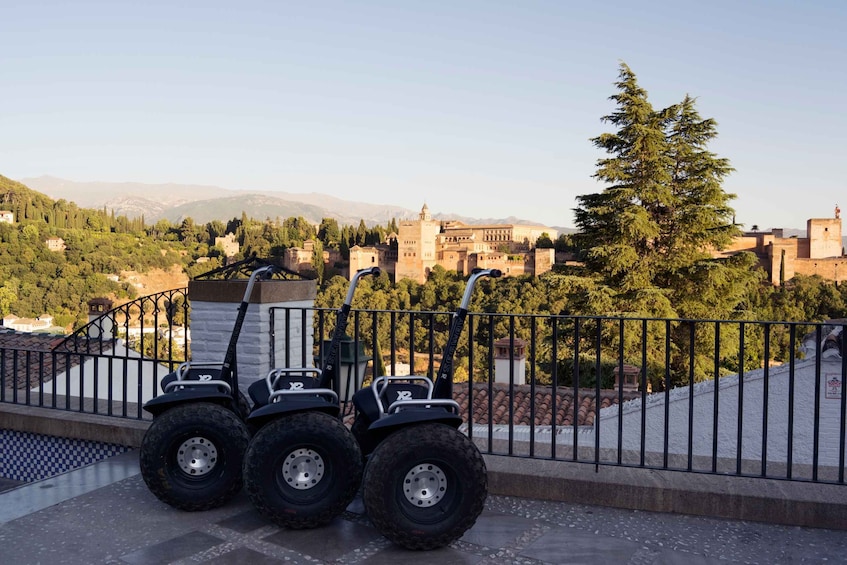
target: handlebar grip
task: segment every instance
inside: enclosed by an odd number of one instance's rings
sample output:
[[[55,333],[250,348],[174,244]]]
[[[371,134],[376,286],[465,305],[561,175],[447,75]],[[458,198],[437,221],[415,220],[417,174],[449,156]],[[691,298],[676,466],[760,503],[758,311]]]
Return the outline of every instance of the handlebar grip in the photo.
[[[488,276],[496,278],[502,276],[502,271],[498,269],[487,269],[476,267],[472,269],[471,274],[474,275],[488,271]]]

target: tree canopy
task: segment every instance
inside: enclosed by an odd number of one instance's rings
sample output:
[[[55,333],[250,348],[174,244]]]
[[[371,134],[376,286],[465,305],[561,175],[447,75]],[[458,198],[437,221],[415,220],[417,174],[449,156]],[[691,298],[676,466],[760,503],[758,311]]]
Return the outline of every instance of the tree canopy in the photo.
[[[733,171],[728,160],[708,151],[708,144],[717,136],[716,121],[699,117],[693,98],[687,95],[681,103],[656,111],[632,70],[622,62],[616,87],[619,91],[609,98],[617,104],[614,111],[601,119],[615,128],[592,139],[593,144],[608,155],[598,160],[594,177],[607,185],[601,192],[577,196],[576,222],[579,233],[574,236],[585,266],[582,274],[592,282],[572,297],[575,310],[583,313],[640,316],[680,317],[704,315],[730,316],[744,300],[745,292],[758,282],[754,256],[745,253],[728,259],[713,259],[711,251],[725,247],[740,231],[733,223],[732,195],[722,189],[722,180]]]

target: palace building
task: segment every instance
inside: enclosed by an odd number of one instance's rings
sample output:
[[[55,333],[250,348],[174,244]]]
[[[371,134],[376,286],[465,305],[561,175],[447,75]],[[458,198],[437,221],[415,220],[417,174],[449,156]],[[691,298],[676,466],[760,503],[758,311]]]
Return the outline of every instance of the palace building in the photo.
[[[819,218],[807,219],[806,237],[784,236],[785,229],[773,229],[769,232],[761,231],[750,231],[735,239],[729,247],[714,254],[718,256],[726,256],[745,251],[755,253],[773,285],[780,285],[798,275],[817,275],[836,282],[847,280],[847,264],[842,241],[842,224],[840,216],[840,208],[836,205],[834,218]]]
[[[496,268],[502,270],[504,275],[539,274],[551,270],[555,260],[554,249],[535,249],[535,242],[544,232],[554,241],[558,235],[557,231],[541,225],[500,224],[471,225],[456,221],[445,221],[433,220],[428,207],[425,203],[417,220],[405,220],[398,223],[398,234],[391,234],[385,244],[367,247],[354,246],[350,251],[349,273],[354,273],[358,270],[376,265],[393,274],[395,280],[406,278],[423,283],[435,265],[467,275],[475,268]]]

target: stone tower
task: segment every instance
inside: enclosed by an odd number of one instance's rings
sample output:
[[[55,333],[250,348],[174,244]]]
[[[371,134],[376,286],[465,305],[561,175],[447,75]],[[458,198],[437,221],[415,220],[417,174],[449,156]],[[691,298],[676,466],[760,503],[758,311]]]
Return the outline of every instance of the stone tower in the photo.
[[[428,206],[424,204],[417,220],[400,221],[398,232],[398,253],[395,279],[409,278],[421,283],[425,282],[428,274],[436,263],[436,238],[441,228],[440,221],[433,221]]]
[[[842,253],[841,228],[840,209],[836,214],[836,218],[810,219],[807,222],[807,237],[809,241],[809,258],[813,259],[835,257],[840,257]]]

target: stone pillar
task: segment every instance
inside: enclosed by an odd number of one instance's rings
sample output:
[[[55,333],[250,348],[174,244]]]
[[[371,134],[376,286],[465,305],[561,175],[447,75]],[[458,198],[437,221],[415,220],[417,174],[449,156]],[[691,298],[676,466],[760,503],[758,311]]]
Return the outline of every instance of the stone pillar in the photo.
[[[236,349],[237,368],[240,388],[243,392],[255,380],[265,378],[271,369],[271,358],[275,359],[277,366],[286,359],[286,344],[292,346],[288,353],[293,364],[300,366],[300,359],[312,360],[313,346],[313,311],[316,294],[316,280],[268,280],[255,283]],[[191,280],[189,284],[191,344],[191,362],[222,362],[231,337],[239,307],[246,291],[247,280]],[[284,310],[273,310],[275,336],[271,335],[271,313],[274,308],[308,309],[305,329],[301,325],[301,312],[291,316],[291,326],[286,333]],[[302,335],[306,331],[305,351],[302,351]]]

